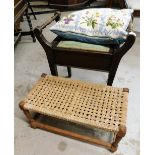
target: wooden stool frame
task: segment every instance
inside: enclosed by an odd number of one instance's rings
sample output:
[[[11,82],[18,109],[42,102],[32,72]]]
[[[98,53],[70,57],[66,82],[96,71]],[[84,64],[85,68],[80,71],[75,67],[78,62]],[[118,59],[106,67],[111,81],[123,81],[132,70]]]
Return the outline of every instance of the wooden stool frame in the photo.
[[[38,121],[38,118],[43,114],[37,113],[32,117],[30,111],[24,108],[24,104],[27,102],[21,101],[19,105],[20,109],[23,110],[23,111],[29,122],[31,127],[35,129],[38,128],[53,132],[54,133],[69,137],[80,140],[81,141],[96,145],[107,148],[109,150],[112,152],[115,152],[117,150],[118,146],[118,144],[123,137],[125,136],[126,132],[126,127],[125,125],[121,125],[119,126],[119,130],[117,134],[116,135],[115,141],[112,143],[106,142],[102,140],[92,137],[79,134],[72,131],[70,131],[62,129],[49,125],[47,125]],[[123,92],[129,92],[129,89],[127,88],[123,88]],[[47,74],[42,74],[42,77],[45,77],[46,75]]]
[[[131,48],[135,41],[136,35],[132,31],[132,23],[128,28],[129,33],[126,40],[126,41],[123,45],[119,47],[115,45],[111,45],[110,48],[110,52],[103,52],[91,51],[83,50],[58,48],[57,45],[62,39],[63,38],[57,37],[52,42],[52,43],[46,40],[42,33],[42,30],[53,21],[55,20],[56,22],[59,21],[60,17],[60,12],[56,12],[53,17],[42,25],[35,28],[34,31],[36,37],[42,46],[45,51],[48,61],[52,76],[53,75],[58,76],[57,65],[63,66],[67,66],[68,72],[68,77],[71,77],[71,67],[82,68],[94,70],[104,71],[109,73],[108,78],[107,85],[112,85],[118,66],[121,59],[127,51]]]

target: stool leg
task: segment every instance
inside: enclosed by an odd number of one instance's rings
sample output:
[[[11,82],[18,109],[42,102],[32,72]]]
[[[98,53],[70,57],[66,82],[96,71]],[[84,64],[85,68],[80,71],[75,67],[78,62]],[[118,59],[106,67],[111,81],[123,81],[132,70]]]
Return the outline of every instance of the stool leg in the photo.
[[[125,136],[126,132],[126,127],[124,126],[120,126],[119,129],[118,133],[117,133],[115,141],[112,143],[110,150],[111,152],[115,152],[117,150],[118,144],[123,137]]]
[[[113,81],[115,77],[116,72],[114,73],[109,73],[108,78],[108,80],[107,85],[112,86],[113,82]]]
[[[115,78],[116,73],[120,60],[119,56],[118,58],[116,57],[113,61],[111,65],[111,67],[108,77],[107,85],[112,86],[114,78]]]
[[[28,10],[26,10],[26,14],[25,14],[28,22],[31,34],[31,36],[33,40],[33,42],[36,42],[35,35],[34,34],[32,25],[31,20],[28,14]]]
[[[71,71],[71,67],[67,66],[68,75],[69,79],[72,75]]]
[[[56,64],[53,62],[55,62],[54,57],[53,51],[50,50],[52,49],[47,49],[48,50],[50,51],[48,53],[47,51],[46,54],[47,58],[50,70],[52,75],[57,76],[58,76],[58,73]],[[45,50],[46,51],[46,48]]]
[[[32,128],[34,128],[34,129],[38,127],[35,125],[35,121],[32,117],[28,109],[27,111],[24,107],[24,104],[26,103],[22,102],[19,104],[20,109],[23,110],[23,111],[29,122]]]
[[[51,64],[49,63],[50,70],[52,75],[57,76],[58,76],[57,66],[55,64]]]

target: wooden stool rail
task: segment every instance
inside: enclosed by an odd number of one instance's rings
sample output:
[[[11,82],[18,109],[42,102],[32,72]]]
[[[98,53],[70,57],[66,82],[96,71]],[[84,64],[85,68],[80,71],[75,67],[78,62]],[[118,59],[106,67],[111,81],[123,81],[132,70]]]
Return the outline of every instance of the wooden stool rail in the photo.
[[[81,140],[82,141],[106,147],[108,149],[112,152],[116,151],[118,146],[119,141],[125,136],[126,132],[126,119],[128,98],[128,94],[129,90],[126,88],[119,88],[108,86],[101,84],[95,84],[81,81],[46,75],[47,74],[43,74],[39,80],[28,94],[25,99],[21,101],[19,105],[28,119],[31,127],[44,129],[59,134]],[[37,119],[39,115],[49,116],[51,118],[55,118],[66,121],[75,123],[83,126],[87,126],[93,128],[101,129],[105,131],[114,133],[114,141],[111,143],[98,139],[73,132],[62,129],[52,126],[41,123]],[[38,113],[33,118],[30,111]]]

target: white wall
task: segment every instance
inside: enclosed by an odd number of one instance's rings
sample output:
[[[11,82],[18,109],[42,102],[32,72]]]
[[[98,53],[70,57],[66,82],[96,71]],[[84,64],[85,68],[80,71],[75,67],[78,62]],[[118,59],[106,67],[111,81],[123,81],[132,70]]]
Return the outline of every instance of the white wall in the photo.
[[[126,1],[129,6],[130,7],[137,10],[140,10],[140,0],[126,0]]]

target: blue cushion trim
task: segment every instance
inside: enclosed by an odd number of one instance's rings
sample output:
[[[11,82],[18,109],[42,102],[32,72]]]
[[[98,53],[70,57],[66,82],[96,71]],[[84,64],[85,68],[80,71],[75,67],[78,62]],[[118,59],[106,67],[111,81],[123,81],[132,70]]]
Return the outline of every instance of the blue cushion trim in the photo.
[[[101,45],[106,44],[104,45],[113,44],[121,44],[125,42],[125,39],[121,38],[111,39],[113,38],[105,37],[90,37],[85,35],[77,34],[70,32],[65,32],[54,30],[50,30],[59,36],[63,38],[75,41],[80,40],[82,42],[96,44]]]

